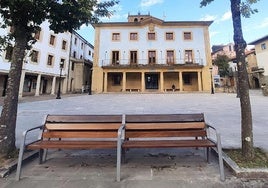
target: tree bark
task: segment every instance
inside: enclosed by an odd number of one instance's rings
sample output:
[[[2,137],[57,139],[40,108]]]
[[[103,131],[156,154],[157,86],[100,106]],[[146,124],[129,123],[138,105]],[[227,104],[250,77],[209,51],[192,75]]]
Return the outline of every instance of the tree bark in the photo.
[[[231,0],[231,7],[233,23],[235,48],[237,61],[238,75],[238,89],[240,93],[241,120],[241,131],[242,149],[242,153],[246,160],[250,160],[253,159],[254,155],[253,140],[252,117],[251,107],[249,94],[248,75],[246,67],[245,56],[245,49],[247,45],[243,37],[242,27],[241,22],[241,14],[240,10],[241,0]]]
[[[18,101],[19,88],[22,69],[23,62],[23,58],[25,53],[27,41],[25,35],[21,30],[20,35],[16,37],[16,41],[14,47],[12,57],[10,69],[8,77],[8,84],[7,89],[6,96],[4,100],[4,104],[2,109],[0,121],[0,155],[8,155],[16,149],[15,142],[16,141],[15,136],[17,111]]]

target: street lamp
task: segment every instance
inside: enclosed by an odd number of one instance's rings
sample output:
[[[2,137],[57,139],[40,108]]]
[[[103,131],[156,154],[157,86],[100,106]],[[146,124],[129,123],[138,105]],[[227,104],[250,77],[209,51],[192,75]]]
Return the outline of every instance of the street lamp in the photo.
[[[213,74],[212,73],[213,67],[208,68],[210,69],[211,77],[211,94],[214,94],[213,79]]]
[[[61,79],[62,71],[64,63],[63,61],[60,61],[60,73],[59,82],[57,95],[56,99],[61,99],[60,92],[61,94]]]

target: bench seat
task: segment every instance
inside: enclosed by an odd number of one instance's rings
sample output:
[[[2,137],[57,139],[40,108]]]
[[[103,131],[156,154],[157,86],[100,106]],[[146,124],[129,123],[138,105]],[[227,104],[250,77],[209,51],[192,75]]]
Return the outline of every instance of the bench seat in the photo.
[[[187,147],[216,147],[216,144],[212,142],[209,140],[154,140],[142,141],[136,140],[134,141],[130,140],[126,142],[125,141],[122,145],[122,148],[168,148]]]
[[[47,153],[47,149],[77,149],[81,150],[90,149],[114,149],[116,153],[118,134],[118,130],[122,124],[122,115],[47,115],[47,116],[43,125],[24,131],[18,160],[16,180],[20,180],[22,161],[24,150],[39,150],[39,162],[42,163],[46,161]],[[33,131],[40,129],[40,137],[31,143],[26,143],[26,138],[29,133]]]
[[[222,151],[220,137],[219,133],[217,132],[215,128],[205,123],[204,114],[200,113],[198,114],[153,114],[127,115],[123,116],[123,121],[122,125],[119,130],[119,134],[117,152],[117,181],[120,181],[121,165],[121,158],[125,159],[126,151],[133,148],[183,148],[187,147],[192,148],[205,148],[206,153],[207,161],[209,161],[209,149],[213,147],[217,149],[219,158],[220,174],[220,178],[223,182],[225,179],[222,155]],[[209,129],[213,130],[215,134],[215,138],[210,138],[208,132]]]
[[[117,145],[117,141],[78,141],[74,140],[70,141],[64,140],[41,140],[43,141],[38,141],[26,147],[30,150],[43,149],[110,149],[116,149]]]

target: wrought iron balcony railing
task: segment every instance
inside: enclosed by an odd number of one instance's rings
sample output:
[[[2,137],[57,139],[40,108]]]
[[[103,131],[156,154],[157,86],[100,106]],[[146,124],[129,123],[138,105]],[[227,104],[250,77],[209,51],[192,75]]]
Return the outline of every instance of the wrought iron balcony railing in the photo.
[[[155,61],[153,60],[150,61],[149,59],[132,59],[134,60],[124,59],[117,60],[111,59],[102,59],[100,63],[102,67],[113,66],[132,66],[147,65],[147,66],[154,65],[165,66],[184,65],[198,65],[202,66],[206,64],[205,63],[201,58],[190,59],[192,60],[186,59],[175,59],[169,58],[171,59],[156,59]]]
[[[264,73],[264,68],[256,67],[252,67],[251,70],[253,72]]]

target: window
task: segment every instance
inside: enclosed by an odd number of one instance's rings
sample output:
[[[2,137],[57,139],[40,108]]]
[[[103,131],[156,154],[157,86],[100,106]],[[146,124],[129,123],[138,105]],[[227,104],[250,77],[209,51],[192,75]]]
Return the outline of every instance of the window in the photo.
[[[39,52],[35,50],[32,50],[32,52],[30,56],[31,56],[31,61],[35,63],[36,63],[38,62],[38,58]]]
[[[10,60],[12,59],[13,47],[11,46],[7,46],[6,50],[5,59]]]
[[[138,33],[130,33],[130,40],[138,40]]]
[[[113,85],[121,85],[121,75],[119,74],[114,74],[113,77]]]
[[[77,38],[74,39],[74,44],[77,45]]]
[[[55,43],[55,36],[54,35],[50,35],[50,39],[49,44],[53,46]]]
[[[112,39],[113,41],[117,41],[120,40],[120,33],[112,33]]]
[[[261,45],[261,49],[264,50],[266,49],[266,43],[262,43]]]
[[[156,62],[156,51],[148,51],[148,64],[155,64]]]
[[[183,74],[183,81],[185,85],[190,85],[191,83],[191,75],[189,74]]]
[[[54,55],[48,55],[47,64],[47,65],[52,66],[54,57],[52,56]]]
[[[71,70],[74,71],[74,66],[75,66],[73,61],[71,65]]]
[[[76,51],[74,51],[73,54],[73,58],[76,58]]]
[[[173,40],[174,38],[174,34],[171,32],[167,32],[166,35],[166,40]]]
[[[60,59],[60,64],[62,67],[63,69],[65,66],[65,59],[63,58]]]
[[[156,36],[155,38],[155,33],[148,33],[148,40],[155,40]]]
[[[119,51],[112,51],[112,65],[119,64]]]
[[[84,43],[81,43],[81,49],[83,49],[84,45]]]
[[[66,50],[67,46],[67,41],[63,40],[62,43],[62,50]]]
[[[168,52],[167,50],[167,60],[166,58],[167,64],[174,64],[174,51],[173,50],[169,50]]]
[[[186,63],[193,63],[193,55],[192,50],[185,50],[185,56],[184,54],[185,62]]]
[[[40,35],[41,31],[39,30],[40,31],[36,31],[34,35],[34,37],[37,41],[38,40],[40,39]]]
[[[91,51],[89,49],[88,54],[90,57],[91,55]]]
[[[183,36],[184,34],[184,40],[192,40],[192,33],[190,32],[184,32]]]
[[[137,51],[130,51],[130,64],[137,64]]]

